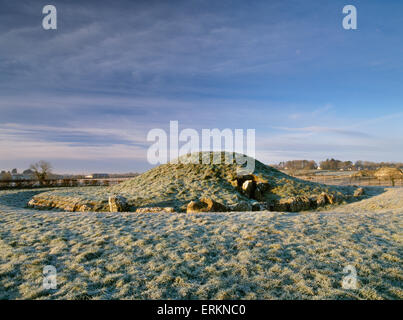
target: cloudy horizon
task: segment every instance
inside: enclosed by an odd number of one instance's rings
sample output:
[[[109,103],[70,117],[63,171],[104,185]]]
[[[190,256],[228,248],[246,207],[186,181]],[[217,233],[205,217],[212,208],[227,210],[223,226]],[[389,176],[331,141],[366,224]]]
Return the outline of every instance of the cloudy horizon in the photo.
[[[251,3],[240,1],[146,1],[84,1],[80,2],[52,1],[58,11],[58,30],[42,30],[42,4],[30,1],[0,1],[0,132],[0,170],[26,169],[30,163],[43,159],[51,162],[58,173],[120,172],[143,171],[151,167],[146,158],[147,150],[151,143],[146,140],[147,132],[154,128],[168,129],[170,120],[178,120],[180,128],[209,129],[256,129],[256,158],[266,164],[295,159],[323,160],[330,157],[354,161],[360,160],[403,162],[403,92],[402,88],[403,48],[401,41],[403,19],[400,14],[403,4],[360,1],[353,1],[358,11],[358,30],[344,30],[341,24],[344,1],[258,1]]]

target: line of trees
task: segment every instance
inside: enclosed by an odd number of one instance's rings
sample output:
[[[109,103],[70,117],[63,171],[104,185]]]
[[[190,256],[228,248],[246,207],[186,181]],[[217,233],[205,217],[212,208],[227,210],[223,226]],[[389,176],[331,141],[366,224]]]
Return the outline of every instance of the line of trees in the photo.
[[[52,166],[49,162],[41,160],[39,162],[31,164],[29,169],[24,171],[23,174],[18,174],[17,169],[13,169],[11,172],[1,171],[0,176],[0,180],[5,181],[14,180],[12,179],[16,176],[23,180],[30,180],[34,178],[33,180],[38,180],[41,185],[47,180],[53,178],[52,170]]]
[[[401,162],[381,162],[377,163],[377,162],[366,161],[358,160],[360,161],[356,161],[354,165],[356,168],[370,170],[374,170],[383,167],[389,167],[394,168],[403,169],[403,163]]]
[[[338,160],[331,158],[333,159],[326,159],[325,161],[321,161],[320,164],[320,168],[323,170],[342,170],[340,169],[347,170],[352,170],[354,167],[354,165],[352,161],[344,161]]]
[[[399,162],[378,162],[365,161],[359,160],[354,163],[351,161],[343,161],[332,158],[319,162],[319,166],[314,160],[292,160],[279,163],[276,167],[280,169],[293,170],[313,170],[319,168],[323,170],[375,170],[382,167],[386,167],[399,168],[403,169],[403,163]]]
[[[291,161],[282,162],[277,166],[281,169],[298,170],[312,170],[317,169],[318,165],[317,164],[314,160],[289,160]]]

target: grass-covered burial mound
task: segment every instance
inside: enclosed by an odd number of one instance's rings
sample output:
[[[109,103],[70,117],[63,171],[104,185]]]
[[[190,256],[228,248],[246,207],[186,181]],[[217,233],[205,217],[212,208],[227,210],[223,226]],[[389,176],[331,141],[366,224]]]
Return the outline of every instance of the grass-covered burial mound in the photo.
[[[78,211],[85,212],[89,211],[114,212],[125,211],[148,212],[187,212],[248,211],[270,210],[275,211],[299,211],[316,209],[330,204],[337,204],[363,195],[363,190],[355,187],[325,186],[321,184],[304,181],[287,175],[256,160],[248,158],[248,161],[255,161],[255,167],[253,173],[243,173],[242,165],[237,164],[235,159],[230,163],[225,163],[225,153],[202,152],[191,155],[192,159],[191,163],[184,163],[184,157],[180,157],[178,163],[170,163],[158,166],[132,179],[111,187],[93,187],[67,188],[42,193],[35,196],[29,201],[28,206],[40,209],[57,209],[67,211]],[[219,164],[205,164],[201,161],[203,156],[217,156],[222,158]]]

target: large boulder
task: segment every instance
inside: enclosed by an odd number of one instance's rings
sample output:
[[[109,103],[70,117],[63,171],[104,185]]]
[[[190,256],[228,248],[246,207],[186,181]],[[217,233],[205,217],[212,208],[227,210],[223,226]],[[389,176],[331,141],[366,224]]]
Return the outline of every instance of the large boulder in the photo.
[[[31,198],[27,204],[28,207],[32,208],[36,208],[37,203],[35,198],[32,198],[32,200]]]
[[[227,207],[224,205],[211,199],[212,198],[201,198],[200,201],[207,204],[207,208],[209,212],[224,212],[229,211]]]
[[[190,202],[189,202],[187,206],[186,211],[188,213],[192,213],[205,212],[206,208],[207,208],[207,204],[204,203],[199,200],[194,200]]]
[[[242,175],[238,175],[236,178],[238,185],[238,186],[242,186],[245,181],[250,180],[254,181],[255,180],[255,176],[252,174],[242,174],[244,175],[240,174]]]
[[[55,197],[50,198],[46,197],[40,197],[40,194],[39,196],[35,196],[28,202],[27,206],[32,208],[39,209],[43,209],[47,210],[52,209],[56,209],[65,211],[70,212],[78,211],[80,205],[78,201],[79,200],[73,199],[75,198],[66,199]]]
[[[242,185],[242,189],[246,196],[248,196],[250,198],[252,197],[254,189],[254,184],[253,180],[246,180]]]
[[[39,209],[47,209],[58,208],[57,205],[58,204],[55,200],[47,198],[42,198],[35,196],[28,202],[27,206],[32,208]]]
[[[225,212],[230,210],[225,206],[215,201],[210,198],[202,198],[202,199],[189,202],[186,212],[189,213],[210,212]]]
[[[252,174],[245,174],[243,175],[238,175],[234,180],[230,180],[231,185],[237,189],[240,192],[246,195],[248,198],[257,200],[261,202],[265,201],[264,196],[265,192],[270,191],[270,186],[268,182],[260,177]]]
[[[316,204],[317,202],[317,207],[321,207],[326,205],[328,203],[328,199],[327,194],[324,192],[317,196]]]
[[[109,206],[109,211],[112,212],[123,212],[127,211],[128,207],[127,200],[123,196],[117,195],[111,195],[113,196],[109,196],[108,202]]]
[[[259,201],[264,201],[264,196],[265,192],[269,191],[270,187],[271,186],[267,183],[261,182],[257,182],[256,185],[254,193],[254,199],[258,200]]]
[[[364,189],[360,187],[361,188],[357,188],[354,192],[354,197],[360,197],[364,195],[365,195],[365,191]]]
[[[355,190],[354,193],[354,197],[360,197],[364,195],[365,195],[365,190],[363,188],[359,188]]]
[[[342,195],[338,194],[330,194],[323,192],[320,195],[316,196],[316,203],[316,207],[322,207],[328,204],[334,205],[332,204],[338,204],[343,202],[344,198]],[[315,206],[315,205],[311,203],[311,208],[314,208]],[[313,201],[315,201],[310,198],[311,202]]]

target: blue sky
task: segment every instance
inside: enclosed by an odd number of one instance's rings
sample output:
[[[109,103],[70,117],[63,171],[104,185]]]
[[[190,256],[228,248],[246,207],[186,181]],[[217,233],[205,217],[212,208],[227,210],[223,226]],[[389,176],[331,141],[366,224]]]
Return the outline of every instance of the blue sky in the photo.
[[[42,7],[46,4],[39,1],[9,1],[0,1],[0,169],[25,168],[32,162],[43,159],[51,161],[57,172],[108,172],[141,171],[150,167],[146,159],[148,131],[153,128],[168,128],[169,120],[178,120],[180,128],[232,128],[256,129],[256,157],[269,164],[290,159],[323,159],[330,156],[343,160],[403,161],[403,41],[403,4],[399,1],[340,1],[336,0],[288,1],[51,1],[58,11],[58,30],[42,30]],[[354,3],[358,12],[358,30],[342,29],[343,6]]]

